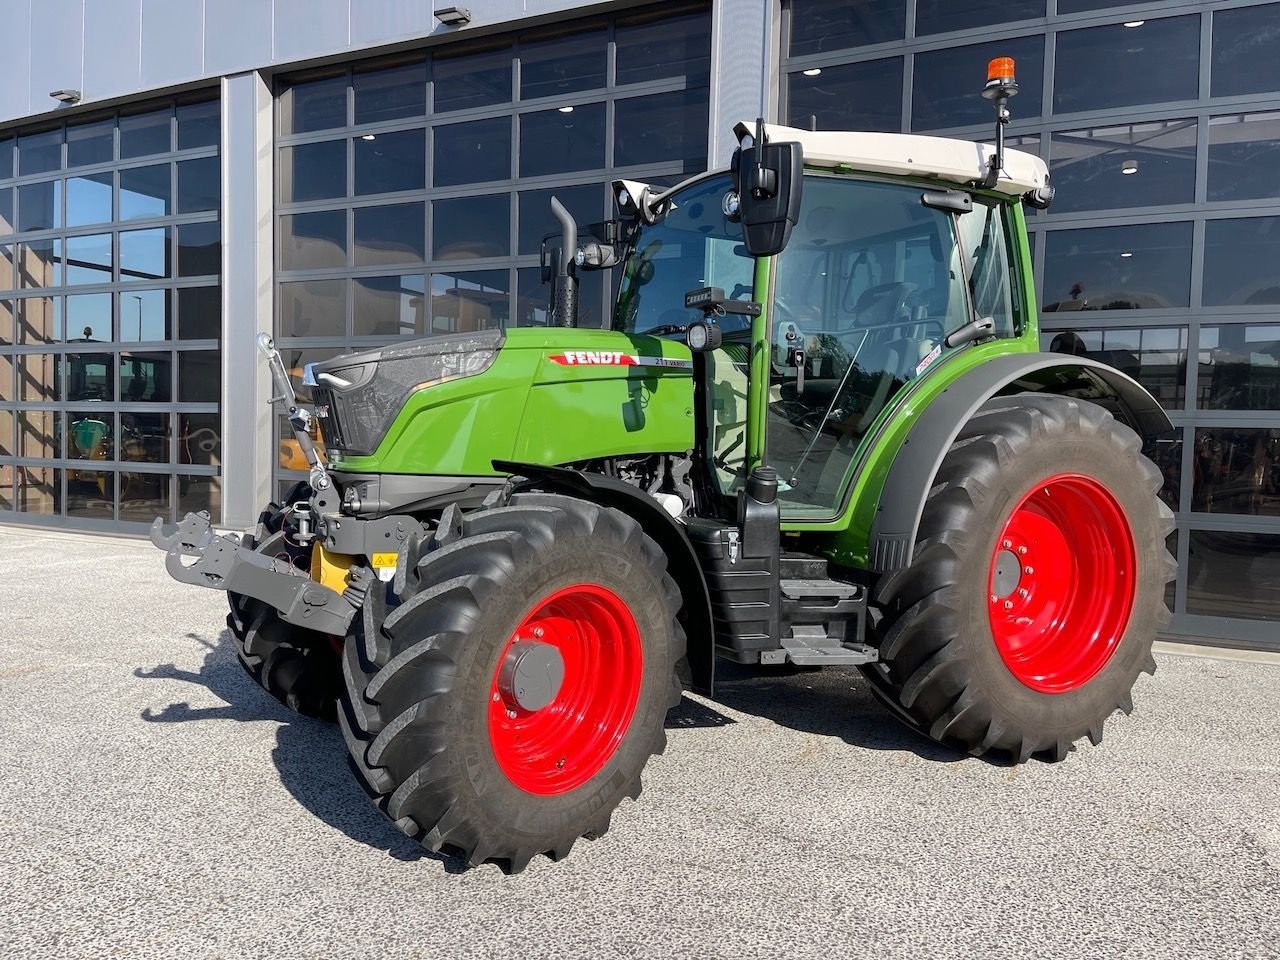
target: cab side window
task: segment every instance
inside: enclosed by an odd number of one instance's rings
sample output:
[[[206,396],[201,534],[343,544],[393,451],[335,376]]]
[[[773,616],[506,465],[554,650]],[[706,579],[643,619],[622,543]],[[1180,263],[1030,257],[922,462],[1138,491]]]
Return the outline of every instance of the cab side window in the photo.
[[[997,336],[1016,336],[1021,327],[1021,318],[1012,294],[1005,223],[1002,204],[987,203],[975,197],[972,211],[959,217],[960,240],[970,269],[970,293],[976,314],[980,318],[994,318]]]

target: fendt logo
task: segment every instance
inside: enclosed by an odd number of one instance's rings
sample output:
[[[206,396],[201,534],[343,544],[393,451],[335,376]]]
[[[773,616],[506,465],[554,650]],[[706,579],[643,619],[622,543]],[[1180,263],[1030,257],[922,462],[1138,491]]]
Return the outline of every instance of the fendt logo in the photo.
[[[551,361],[561,365],[597,365],[620,366],[637,366],[640,358],[618,352],[578,351],[568,351],[562,354],[548,356]]]

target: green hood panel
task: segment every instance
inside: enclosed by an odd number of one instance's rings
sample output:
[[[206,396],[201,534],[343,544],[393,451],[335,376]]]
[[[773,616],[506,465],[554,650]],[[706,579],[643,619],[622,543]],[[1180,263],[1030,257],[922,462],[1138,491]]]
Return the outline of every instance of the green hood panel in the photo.
[[[492,459],[556,465],[607,456],[684,451],[692,448],[694,428],[691,354],[686,346],[675,341],[608,331],[566,328],[516,328],[509,331],[495,361],[481,374],[432,384],[411,394],[372,456],[334,458],[335,465],[348,472],[493,476]]]

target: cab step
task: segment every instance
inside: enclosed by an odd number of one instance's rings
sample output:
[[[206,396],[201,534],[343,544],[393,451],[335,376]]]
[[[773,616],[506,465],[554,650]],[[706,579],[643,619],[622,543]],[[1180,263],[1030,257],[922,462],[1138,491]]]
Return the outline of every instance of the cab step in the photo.
[[[795,627],[793,636],[782,640],[782,650],[776,652],[784,654],[784,659],[799,666],[818,666],[859,665],[878,661],[878,651],[869,645],[858,643],[843,643],[836,638],[828,637],[822,627]],[[762,662],[767,662],[762,654]]]

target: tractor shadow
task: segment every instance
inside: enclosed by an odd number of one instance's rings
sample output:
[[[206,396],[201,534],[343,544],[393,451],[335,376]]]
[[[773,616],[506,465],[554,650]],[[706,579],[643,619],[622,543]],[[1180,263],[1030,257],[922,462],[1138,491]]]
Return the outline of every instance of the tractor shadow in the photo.
[[[742,665],[723,660],[716,662],[716,702],[736,711],[761,717],[798,732],[839,739],[852,746],[873,750],[913,753],[932,762],[951,763],[969,759],[967,754],[936,742],[906,726],[881,705],[860,673],[850,668],[797,668],[793,666]]]
[[[249,677],[236,658],[233,638],[225,629],[214,642],[190,632],[186,638],[206,648],[205,660],[197,671],[182,669],[171,663],[133,670],[137,678],[177,680],[202,686],[225,703],[221,706],[193,707],[186,701],[173,702],[159,710],[144,710],[141,719],[154,723],[180,723],[211,720],[260,723],[267,720],[278,724],[272,756],[284,788],[308,811],[353,840],[402,860],[434,859],[441,862],[448,873],[461,873],[465,865],[463,859],[431,853],[395,829],[373,806],[346,765],[346,748],[337,725],[299,715],[276,702]]]

